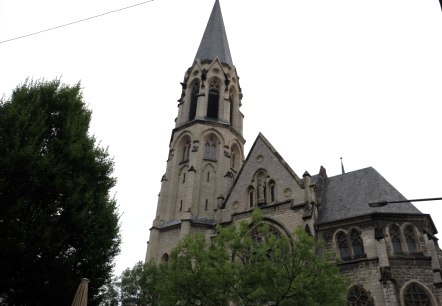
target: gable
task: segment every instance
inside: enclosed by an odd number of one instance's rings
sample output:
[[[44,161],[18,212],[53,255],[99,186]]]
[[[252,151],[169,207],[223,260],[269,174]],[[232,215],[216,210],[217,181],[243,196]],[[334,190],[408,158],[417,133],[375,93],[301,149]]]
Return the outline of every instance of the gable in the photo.
[[[260,133],[254,143],[225,201],[225,208],[223,211],[223,220],[229,220],[232,214],[249,210],[253,207],[291,201],[296,204],[304,202],[305,196],[302,181],[261,133]],[[251,198],[253,196],[253,204],[251,207]]]

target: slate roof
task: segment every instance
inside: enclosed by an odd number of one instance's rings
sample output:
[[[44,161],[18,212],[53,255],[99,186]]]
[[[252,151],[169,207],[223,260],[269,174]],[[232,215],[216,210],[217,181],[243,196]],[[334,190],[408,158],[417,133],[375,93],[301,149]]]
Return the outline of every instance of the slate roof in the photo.
[[[369,207],[368,203],[381,201],[406,200],[406,198],[372,167],[370,167],[332,177],[327,178],[324,200],[321,206],[318,223],[325,223],[332,222],[354,217],[376,213],[415,214],[422,214],[412,203],[408,202],[388,204],[387,206],[376,208]]]
[[[228,42],[220,6],[219,1],[220,0],[216,0],[199,47],[195,57],[195,59],[206,60],[212,60],[218,57],[222,63],[226,63],[231,66],[233,66],[233,62],[231,56]]]

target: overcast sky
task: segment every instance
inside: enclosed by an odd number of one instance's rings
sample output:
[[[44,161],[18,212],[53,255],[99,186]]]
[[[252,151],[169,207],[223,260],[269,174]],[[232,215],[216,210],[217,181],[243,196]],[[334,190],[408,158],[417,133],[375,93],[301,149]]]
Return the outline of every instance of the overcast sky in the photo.
[[[244,133],[247,153],[258,133],[262,132],[300,177],[307,169],[313,176],[323,164],[329,176],[340,175],[340,156],[347,172],[371,166],[379,172],[407,198],[442,197],[441,181],[442,169],[441,121],[442,81],[442,13],[438,0],[220,0],[233,60],[238,72],[243,93]],[[215,0],[155,0],[144,5],[41,34],[0,44],[0,94],[8,97],[16,86],[27,78],[51,80],[60,76],[63,83],[74,84],[81,80],[85,100],[93,114],[90,131],[113,156],[118,183],[113,192],[119,204],[123,240],[122,251],[116,262],[116,274],[144,259],[149,233],[156,209],[161,177],[165,172],[169,141],[177,111],[177,104],[185,71],[191,66]],[[31,33],[135,4],[138,0],[111,0],[101,1],[79,0],[0,0],[0,41]],[[442,201],[416,204],[422,212],[431,214],[436,226],[442,231]]]

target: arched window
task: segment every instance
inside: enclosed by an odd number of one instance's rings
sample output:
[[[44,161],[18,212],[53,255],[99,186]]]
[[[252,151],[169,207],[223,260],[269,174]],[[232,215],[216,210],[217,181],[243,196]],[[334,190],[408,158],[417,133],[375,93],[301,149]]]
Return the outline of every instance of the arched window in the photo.
[[[169,260],[169,256],[166,252],[161,258],[161,263],[167,263]]]
[[[229,119],[230,125],[234,126],[233,125],[234,103],[234,94],[232,90],[232,88],[229,92],[230,109]]]
[[[337,243],[340,254],[341,259],[345,260],[350,258],[349,248],[348,245],[347,236],[344,232],[340,231],[336,236]]]
[[[182,162],[185,162],[189,160],[190,145],[190,141],[187,141],[183,147],[182,148]]]
[[[220,94],[220,87],[219,82],[215,79],[210,82],[209,87],[209,93],[207,109],[207,117],[210,118],[214,119],[218,119],[218,113]]]
[[[362,256],[365,254],[364,250],[363,243],[360,232],[358,230],[354,229],[352,229],[350,233],[350,239],[353,250],[354,256],[355,257],[357,258]]]
[[[236,170],[238,170],[240,166],[240,151],[237,144],[233,144],[231,147],[230,156],[230,168]]]
[[[352,287],[351,287],[347,295],[347,305],[350,306],[373,306],[374,304],[372,299],[368,292],[361,286],[356,285]]]
[[[190,99],[189,119],[189,121],[195,119],[197,107],[197,103],[199,92],[199,86],[200,88],[199,82],[194,82],[191,90]]]
[[[216,144],[212,137],[210,137],[205,145],[205,149],[204,158],[210,160],[216,161]]]
[[[413,226],[409,225],[407,225],[404,230],[404,234],[408,250],[408,253],[411,254],[417,253],[416,238],[415,232]]]
[[[390,227],[390,236],[393,248],[394,254],[403,254],[401,243],[400,234],[400,230],[398,225],[394,224],[393,223]]]
[[[423,287],[416,283],[412,283],[407,286],[407,287],[404,293],[404,300],[405,306],[432,306],[431,300],[427,293],[425,289],[421,288]]]
[[[252,187],[250,187],[248,191],[248,194],[249,206],[252,207],[254,206],[254,188]]]
[[[275,202],[276,198],[275,197],[275,183],[273,180],[269,182],[270,196],[270,201],[271,203]]]

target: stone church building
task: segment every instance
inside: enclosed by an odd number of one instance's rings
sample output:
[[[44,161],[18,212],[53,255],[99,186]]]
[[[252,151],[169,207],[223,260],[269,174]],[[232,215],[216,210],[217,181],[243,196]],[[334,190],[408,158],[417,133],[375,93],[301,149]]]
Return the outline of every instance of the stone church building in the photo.
[[[341,271],[352,280],[348,288],[348,305],[403,305],[442,305],[441,253],[435,235],[437,231],[430,215],[422,213],[402,196],[387,180],[371,167],[335,176],[329,178],[323,166],[315,176],[305,172],[301,177],[295,173],[266,138],[262,134],[258,134],[246,158],[244,153],[243,116],[241,112],[242,94],[237,70],[232,61],[219,2],[216,0],[193,64],[185,73],[175,128],[172,132],[166,171],[163,177],[157,207],[156,217],[150,230],[146,261],[167,261],[170,253],[182,237],[195,232],[203,232],[208,238],[214,235],[216,224],[232,224],[242,221],[250,221],[252,210],[258,207],[263,211],[264,221],[281,234],[290,235],[299,225],[315,237],[324,240],[328,248],[336,253]],[[404,200],[404,202],[373,208],[367,203],[385,201]]]

